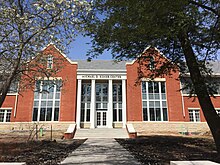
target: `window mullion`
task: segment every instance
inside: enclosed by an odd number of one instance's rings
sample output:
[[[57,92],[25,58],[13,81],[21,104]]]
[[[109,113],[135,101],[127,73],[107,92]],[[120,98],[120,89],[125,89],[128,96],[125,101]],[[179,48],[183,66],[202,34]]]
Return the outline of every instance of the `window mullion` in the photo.
[[[52,114],[51,121],[54,121],[54,116],[55,112],[54,114],[55,108],[55,99],[56,93],[57,89],[56,91],[57,85],[54,85],[53,96],[53,101],[52,110]]]
[[[6,122],[7,110],[5,110],[4,113],[4,117],[3,122]]]
[[[196,122],[195,110],[193,110],[193,121]]]
[[[37,117],[37,121],[40,121],[40,115],[41,103],[42,95],[43,87],[43,83],[41,80],[40,85],[39,99],[38,112]]]
[[[163,114],[162,100],[162,93],[161,86],[161,82],[159,82],[159,92],[160,106],[160,111],[161,117],[161,121],[164,121]]]
[[[146,91],[147,105],[147,117],[148,117],[147,121],[150,121],[150,116],[149,103],[149,93],[148,86],[148,82],[145,82]]]
[[[84,108],[85,106],[84,113],[84,122],[86,122],[87,114],[87,102],[85,102]],[[85,101],[86,101],[86,100],[85,99]]]

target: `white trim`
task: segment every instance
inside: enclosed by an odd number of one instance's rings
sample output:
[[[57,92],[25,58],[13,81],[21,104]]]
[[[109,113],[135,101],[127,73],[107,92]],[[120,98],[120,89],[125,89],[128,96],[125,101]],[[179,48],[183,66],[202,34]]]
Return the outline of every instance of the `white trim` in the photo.
[[[189,95],[191,94],[182,94],[182,96],[187,97],[191,96]],[[218,97],[220,97],[220,94],[213,94],[213,96]],[[197,97],[197,95],[195,94],[190,95],[193,97]],[[210,94],[210,96],[211,96],[211,95]]]
[[[186,114],[185,111],[185,106],[183,94],[182,89],[182,83],[180,81],[179,85],[180,83],[180,90],[181,96],[182,108],[182,112],[185,119]]]
[[[80,79],[78,79],[77,88],[77,108],[76,121],[77,129],[81,128],[80,127],[80,123],[81,111],[81,98],[82,84],[82,80]]]
[[[219,77],[220,75],[220,73],[212,73],[211,76],[215,77]],[[190,73],[185,73],[181,76],[184,77],[190,77]]]
[[[18,93],[7,93],[7,96],[11,96],[18,95]]]
[[[49,78],[45,77],[37,77],[36,80],[62,80],[62,77],[47,77]]]
[[[190,108],[187,109],[189,110],[200,110],[200,108],[194,108],[190,107]]]
[[[127,70],[125,69],[120,69],[116,70],[112,69],[77,69],[78,72],[125,72],[126,74]]]
[[[107,127],[109,128],[113,128],[113,123],[112,125],[113,121],[113,82],[111,78],[109,81],[108,79],[108,104],[107,119],[106,117],[107,123]]]
[[[166,104],[166,112],[167,120],[164,121],[169,121],[169,117],[168,102],[167,95],[166,82],[162,81],[158,81],[159,82],[155,81],[158,83],[159,87],[159,99],[150,99],[149,96],[149,92],[148,88],[149,82],[147,81],[143,81],[141,87],[141,92],[142,108],[142,121],[152,121],[150,117],[150,107],[149,103],[152,102],[159,102],[160,106],[161,107],[157,107],[160,108],[160,112],[161,120],[156,120],[155,108],[154,106],[155,121],[153,122],[157,121],[155,122],[162,121],[163,123],[164,119],[163,108],[164,108],[162,104],[165,100]],[[147,120],[144,120],[143,102],[146,102],[147,104]],[[161,88],[161,82],[163,82],[165,85],[165,91],[166,99],[163,99],[162,97],[162,93],[163,95]],[[146,88],[146,97],[144,100],[143,95],[143,82],[145,82],[145,84],[144,84]],[[153,82],[155,82],[154,80]]]
[[[0,110],[12,110],[14,108],[10,107],[1,107]]]
[[[43,51],[49,47],[51,45],[53,45],[56,50],[66,59],[67,59],[67,61],[71,64],[79,64],[76,62],[74,62],[63,53],[62,54],[61,50],[58,49],[54,43],[49,43],[47,46],[42,49],[42,51]]]
[[[136,57],[136,59],[135,59],[131,62],[127,62],[126,65],[132,65],[136,62],[137,58],[141,57],[143,54],[144,53],[152,46],[148,45],[150,46],[147,46],[141,54]]]
[[[196,123],[201,122],[200,108],[188,108],[189,120],[189,122]],[[193,111],[192,112],[193,117],[193,121],[190,121],[190,115],[189,110]],[[199,115],[199,121],[196,121],[196,111],[200,112],[198,113]]]
[[[135,59],[131,62],[127,62],[126,65],[133,65],[137,60],[137,58],[141,57],[146,51],[152,47],[153,48],[163,57],[169,61],[172,61],[166,57],[158,48],[154,47],[153,47],[149,45],[150,46],[147,46],[141,54],[136,57],[136,59]]]
[[[16,94],[15,102],[14,109],[14,117],[16,117],[17,107],[18,99],[18,95],[20,94]]]
[[[115,75],[111,74],[86,74],[84,75],[77,75],[77,79],[80,79],[85,80],[83,79],[92,80],[90,79],[98,80],[96,79],[101,80],[120,80],[128,78],[125,76],[127,75],[121,75],[113,74]]]
[[[152,79],[148,78],[143,78],[140,80],[145,81],[155,81],[158,82],[156,81],[162,82],[160,81],[165,82],[166,82],[166,78],[156,78]]]
[[[126,128],[127,117],[126,102],[126,80],[124,80],[126,79],[122,80],[122,116],[123,128]]]
[[[90,123],[90,128],[95,128],[95,124],[96,126],[95,122],[96,114],[95,105],[96,107],[95,99],[96,95],[95,97],[96,93],[95,88],[95,83],[96,83],[94,79],[91,81],[91,100],[90,107],[91,105],[90,114],[90,121],[91,125]]]
[[[11,116],[13,108],[0,108],[0,110],[4,110],[3,116],[4,114],[3,119],[2,123],[1,121],[0,124],[3,123],[10,123],[11,121]],[[11,111],[10,116],[10,118],[8,122],[6,121],[8,110],[10,110]]]

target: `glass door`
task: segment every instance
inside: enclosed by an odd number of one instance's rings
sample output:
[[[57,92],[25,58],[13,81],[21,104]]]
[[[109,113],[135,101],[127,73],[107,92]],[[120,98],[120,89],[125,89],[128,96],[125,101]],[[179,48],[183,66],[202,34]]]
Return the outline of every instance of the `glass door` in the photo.
[[[106,127],[107,125],[107,118],[108,102],[108,84],[106,83],[97,83],[96,86],[96,123],[97,127]]]
[[[105,111],[97,111],[97,127],[106,127],[107,126],[107,122],[106,118],[107,116],[107,112]]]

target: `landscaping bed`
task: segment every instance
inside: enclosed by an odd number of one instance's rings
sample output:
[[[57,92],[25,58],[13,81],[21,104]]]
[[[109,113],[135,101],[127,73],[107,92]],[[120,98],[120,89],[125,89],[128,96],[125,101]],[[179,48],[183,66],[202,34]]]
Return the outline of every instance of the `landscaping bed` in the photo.
[[[25,162],[29,165],[55,165],[61,162],[64,158],[68,156],[68,154],[81,145],[85,140],[72,140],[59,142],[53,141],[48,141],[42,140],[44,141],[38,141],[20,142],[0,143],[0,162]]]
[[[68,140],[64,140],[62,139],[63,135],[62,131],[58,132],[60,131],[53,132],[52,141],[49,139],[51,139],[50,132],[44,132],[46,133],[42,136],[38,136],[38,140],[37,141],[35,137],[33,138],[29,138],[30,133],[27,131],[12,131],[8,132],[0,132],[0,162],[25,162],[29,165],[54,165],[58,164],[65,158],[74,150],[80,146],[86,140],[74,140],[76,139]],[[30,139],[32,140],[27,140]]]
[[[153,135],[149,136],[140,137],[135,139],[116,139],[122,146],[134,155],[135,158],[142,163],[146,165],[169,165],[170,161],[191,160],[209,160],[220,163],[220,158],[217,154],[213,139],[209,136],[205,137],[191,136],[156,136]]]

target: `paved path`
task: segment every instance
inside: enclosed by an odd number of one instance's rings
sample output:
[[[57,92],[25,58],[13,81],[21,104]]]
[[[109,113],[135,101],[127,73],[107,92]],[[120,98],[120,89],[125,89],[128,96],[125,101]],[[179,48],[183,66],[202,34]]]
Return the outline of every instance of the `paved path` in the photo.
[[[114,139],[110,138],[101,138],[97,139],[91,138],[93,139],[87,139],[85,143],[71,153],[61,164],[66,165],[73,165],[77,164],[88,165],[98,164],[107,165],[140,165],[140,163],[135,160],[134,157],[117,142]]]

